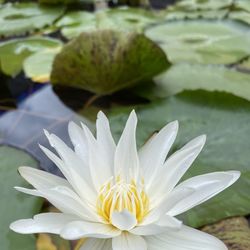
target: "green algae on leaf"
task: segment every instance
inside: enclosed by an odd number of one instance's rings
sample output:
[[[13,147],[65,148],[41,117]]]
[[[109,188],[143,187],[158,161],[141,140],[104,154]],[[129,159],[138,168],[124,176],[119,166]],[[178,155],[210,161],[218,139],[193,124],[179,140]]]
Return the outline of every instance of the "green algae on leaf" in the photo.
[[[150,40],[141,34],[124,32],[120,32],[109,30],[103,30],[90,33],[82,33],[80,36],[68,43],[56,57],[54,61],[51,77],[52,84],[57,84],[66,85],[83,89],[101,95],[109,94],[122,89],[134,86],[139,83],[149,80],[153,77],[166,69],[170,65],[164,52],[155,44]]]

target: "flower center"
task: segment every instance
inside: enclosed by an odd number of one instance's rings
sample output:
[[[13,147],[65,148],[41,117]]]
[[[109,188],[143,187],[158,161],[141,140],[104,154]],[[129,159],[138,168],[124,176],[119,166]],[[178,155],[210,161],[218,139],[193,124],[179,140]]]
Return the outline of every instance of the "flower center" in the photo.
[[[147,195],[144,190],[143,184],[138,186],[133,179],[129,184],[117,177],[115,182],[113,179],[109,181],[101,187],[97,200],[97,212],[106,222],[111,223],[111,217],[113,212],[116,211],[120,212],[124,210],[128,210],[131,213],[136,217],[138,223],[142,221],[147,214],[149,210],[149,199]]]

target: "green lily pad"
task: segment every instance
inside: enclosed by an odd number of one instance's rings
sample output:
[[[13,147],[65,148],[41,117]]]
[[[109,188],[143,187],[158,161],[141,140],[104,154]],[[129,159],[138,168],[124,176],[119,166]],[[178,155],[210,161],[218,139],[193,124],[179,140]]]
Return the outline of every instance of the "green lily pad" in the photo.
[[[234,5],[236,8],[244,10],[250,12],[250,2],[247,0],[235,0]]]
[[[182,218],[186,224],[196,227],[209,224],[230,216],[246,215],[250,213],[250,198],[247,191],[250,187],[250,160],[249,155],[250,141],[248,136],[250,133],[250,102],[232,95],[218,92],[194,91],[189,91],[168,98],[163,100],[156,101],[151,104],[139,107],[136,111],[139,119],[137,133],[138,146],[140,146],[151,136],[153,132],[157,131],[170,121],[179,120],[180,128],[178,136],[173,151],[181,147],[191,139],[202,134],[207,134],[207,142],[202,152],[196,160],[185,176],[185,178],[216,171],[240,170],[242,175],[238,182],[214,198],[182,215]],[[127,119],[128,109],[115,109],[110,116],[111,120],[112,130],[117,140]]]
[[[80,36],[68,43],[56,57],[53,66],[51,77],[52,84],[61,84],[84,89],[95,93],[101,95],[109,94],[122,89],[134,86],[139,83],[149,80],[154,76],[161,72],[170,65],[163,51],[155,44],[143,35],[140,35],[136,33],[118,32],[110,30],[103,30],[90,33],[82,33]]]
[[[37,163],[34,159],[22,151],[10,147],[0,146],[0,181],[1,185],[0,194],[1,199],[0,214],[1,233],[0,236],[1,245],[1,249],[10,250],[34,250],[36,242],[34,235],[22,235],[15,233],[9,229],[10,223],[18,219],[27,218],[31,217],[40,211],[42,203],[42,199],[22,194],[15,190],[13,186],[25,186],[26,182],[20,177],[16,169],[21,165],[36,167]]]
[[[90,31],[94,31],[102,29],[110,29],[132,31],[136,31],[141,32],[144,28],[150,24],[157,22],[159,18],[152,12],[140,9],[130,8],[116,8],[114,9],[110,9],[99,11],[95,13],[91,13],[83,11],[73,11],[68,13],[59,20],[56,24],[57,27],[61,27],[61,32],[66,38],[71,39],[77,36],[82,32]]]
[[[187,62],[208,64],[228,64],[236,62],[250,53],[250,29],[246,26],[239,23],[228,21],[210,21],[201,20],[197,21],[180,21],[165,23],[154,26],[146,31],[146,35],[154,41],[158,43],[167,54],[170,61],[174,63],[181,62]]]
[[[195,0],[180,0],[176,5],[176,7],[185,9],[186,10],[204,10],[204,9],[208,10],[208,9],[212,10],[216,10],[222,8],[224,8],[230,6],[233,2],[234,0]]]
[[[9,4],[2,5],[0,9],[0,36],[10,36],[24,34],[28,32],[31,32],[35,30],[40,29],[52,24],[55,20],[63,14],[64,7],[49,7],[41,6],[35,3],[13,3],[15,4],[7,3]]]
[[[26,76],[31,79],[35,82],[39,82],[43,83],[45,82],[49,82],[52,69],[53,62],[55,57],[59,52],[61,48],[59,47],[54,49],[49,49],[42,51],[40,51],[26,58],[23,64],[23,68]]]
[[[182,63],[174,65],[167,71],[156,77],[155,81],[157,85],[157,89],[155,91],[155,95],[162,97],[170,96],[183,91],[184,90],[196,90],[201,89],[211,91],[224,91],[246,99],[250,101],[250,74],[243,73],[232,69],[229,69],[223,66],[207,65],[202,65],[194,64],[196,65]]]
[[[250,25],[250,12],[242,11],[234,11],[230,13],[228,17],[230,19],[244,22],[249,25]]]
[[[206,10],[188,11],[181,10],[179,11],[170,11],[166,12],[164,19],[168,20],[174,20],[191,19],[197,19],[201,18],[208,19],[221,19],[225,17],[228,12],[227,10],[223,9],[221,10]]]
[[[0,60],[1,68],[2,72],[8,75],[14,76],[20,72],[22,68],[23,61],[29,56],[34,53],[38,51],[41,51],[50,48],[50,49],[54,49],[59,47],[62,45],[61,41],[54,39],[42,37],[33,37],[29,38],[19,39],[14,39],[0,44]]]
[[[227,246],[229,250],[248,250],[250,245],[250,228],[247,219],[243,217],[237,217],[235,218],[230,218],[222,221],[218,223],[206,226],[202,229],[203,231],[213,235],[218,238],[222,240]]]

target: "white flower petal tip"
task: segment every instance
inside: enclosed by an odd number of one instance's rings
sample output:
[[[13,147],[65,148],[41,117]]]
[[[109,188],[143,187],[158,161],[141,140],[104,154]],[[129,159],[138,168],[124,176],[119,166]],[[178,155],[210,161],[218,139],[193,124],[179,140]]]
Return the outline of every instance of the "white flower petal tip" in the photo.
[[[121,212],[114,211],[112,214],[111,219],[113,226],[117,227],[119,229],[124,231],[128,231],[135,227],[137,223],[136,217],[127,210],[124,210]]]

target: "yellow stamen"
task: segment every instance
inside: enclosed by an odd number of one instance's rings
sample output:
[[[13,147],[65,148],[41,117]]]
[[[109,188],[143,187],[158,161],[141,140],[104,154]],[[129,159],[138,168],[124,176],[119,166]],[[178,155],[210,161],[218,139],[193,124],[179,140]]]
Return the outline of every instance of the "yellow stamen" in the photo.
[[[113,212],[116,211],[120,212],[126,209],[133,214],[136,218],[138,223],[142,221],[147,214],[149,209],[149,199],[143,188],[143,180],[142,183],[142,187],[139,188],[133,179],[129,184],[124,181],[118,176],[115,181],[112,179],[101,187],[97,200],[97,212],[107,223],[111,223],[111,217]]]

